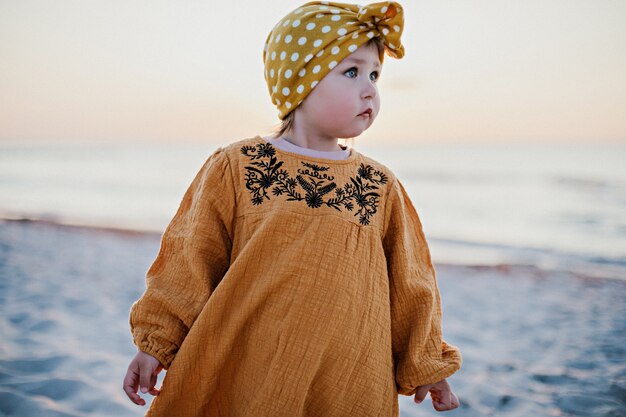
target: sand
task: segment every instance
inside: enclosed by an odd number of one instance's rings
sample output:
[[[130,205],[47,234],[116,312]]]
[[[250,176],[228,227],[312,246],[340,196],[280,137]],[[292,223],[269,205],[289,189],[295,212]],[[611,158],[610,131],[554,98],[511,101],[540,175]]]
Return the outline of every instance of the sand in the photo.
[[[144,274],[158,251],[159,235],[63,226],[40,222],[0,221],[0,416],[141,416],[147,409],[132,404],[122,391],[122,380],[129,362],[136,350],[131,339],[128,323],[128,310],[144,289]],[[436,264],[444,311],[444,333],[448,341],[461,347],[464,357],[463,369],[449,379],[462,404],[459,409],[444,415],[453,416],[626,416],[626,281],[590,278],[561,271],[547,271],[528,266],[494,266],[476,267]],[[422,416],[438,415],[427,401],[421,405],[414,404],[411,397],[400,396],[401,416]]]

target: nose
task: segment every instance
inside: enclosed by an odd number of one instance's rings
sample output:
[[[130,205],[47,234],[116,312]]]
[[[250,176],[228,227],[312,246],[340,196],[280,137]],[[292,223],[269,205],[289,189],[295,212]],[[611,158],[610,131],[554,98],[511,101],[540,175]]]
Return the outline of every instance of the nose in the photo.
[[[376,97],[377,91],[376,85],[371,80],[367,79],[364,83],[365,85],[363,86],[362,93],[361,95],[364,100],[370,99],[374,99]]]

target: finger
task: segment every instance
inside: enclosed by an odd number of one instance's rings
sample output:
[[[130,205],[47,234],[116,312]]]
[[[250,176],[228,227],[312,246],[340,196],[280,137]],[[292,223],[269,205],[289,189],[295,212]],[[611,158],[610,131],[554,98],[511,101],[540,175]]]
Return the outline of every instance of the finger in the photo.
[[[454,392],[451,392],[451,404],[452,408],[450,409],[455,409],[459,407],[460,406],[460,402],[458,398]]]
[[[151,376],[150,384],[148,393],[149,392],[152,395],[158,395],[154,393],[156,392],[157,393],[160,391],[155,387],[157,380],[157,375],[153,373]]]
[[[415,395],[414,401],[419,404],[420,403],[424,400],[430,388],[430,385],[425,385],[417,388]]]
[[[130,400],[134,403],[138,405],[145,405],[145,401],[137,394],[138,385],[137,381],[138,379],[138,375],[135,370],[129,368],[123,382],[123,389],[126,394]]]
[[[140,388],[142,393],[147,393],[153,386],[151,384],[152,372],[147,366],[143,366],[139,371],[140,384]]]
[[[431,387],[431,388],[429,391],[430,396],[432,401],[440,402],[441,400],[441,391],[433,387]]]
[[[144,401],[143,400],[136,392],[137,388],[128,385],[124,385],[123,389],[126,394],[131,401],[136,404],[141,405],[145,405],[141,403]]]
[[[448,387],[444,386],[439,393],[437,401],[433,401],[433,407],[438,411],[444,411],[451,410],[451,392]],[[431,395],[432,397],[432,392]]]

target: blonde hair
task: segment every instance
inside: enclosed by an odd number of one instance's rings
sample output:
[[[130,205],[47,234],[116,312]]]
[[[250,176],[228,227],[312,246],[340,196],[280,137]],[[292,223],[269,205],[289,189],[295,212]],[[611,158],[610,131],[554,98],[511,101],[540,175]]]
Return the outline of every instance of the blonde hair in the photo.
[[[272,136],[276,138],[280,137],[293,128],[295,116],[294,118],[295,111],[294,113],[295,107],[281,122],[274,130]],[[383,60],[384,52],[384,44],[382,38],[378,37],[374,37],[366,42],[364,45],[367,46],[373,45],[377,47],[378,52],[381,59],[381,65]],[[345,138],[346,145],[350,147],[354,147],[354,138]]]

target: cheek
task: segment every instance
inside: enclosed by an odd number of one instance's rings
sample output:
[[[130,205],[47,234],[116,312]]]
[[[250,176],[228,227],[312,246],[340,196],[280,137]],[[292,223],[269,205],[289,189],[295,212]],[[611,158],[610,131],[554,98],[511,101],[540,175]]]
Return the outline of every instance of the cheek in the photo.
[[[329,120],[333,120],[347,110],[349,110],[345,99],[347,95],[341,94],[337,94],[337,89],[333,90],[332,88],[324,88],[317,91],[311,102],[311,108],[314,113]],[[311,95],[313,95],[312,91]]]
[[[375,113],[378,114],[379,111],[381,106],[381,101],[380,96],[378,93],[373,100],[373,105]]]

